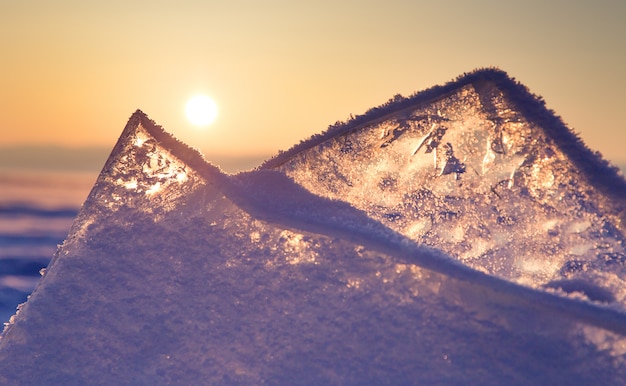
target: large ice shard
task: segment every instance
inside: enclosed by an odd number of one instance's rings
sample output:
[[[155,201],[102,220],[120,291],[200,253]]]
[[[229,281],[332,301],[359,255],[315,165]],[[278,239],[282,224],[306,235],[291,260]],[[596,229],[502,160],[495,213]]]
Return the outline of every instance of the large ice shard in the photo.
[[[515,92],[500,86],[511,81],[496,70],[473,73],[450,85],[395,102],[366,117],[307,142],[265,164],[264,168],[230,177],[204,161],[198,152],[179,142],[138,111],[131,118],[68,235],[33,294],[7,325],[0,342],[0,383],[5,384],[523,384],[622,384],[626,376],[626,315],[624,308],[623,181],[598,159],[544,128],[537,112],[519,107]]]
[[[473,268],[529,286],[546,286],[583,294],[596,300],[626,302],[625,240],[626,222],[626,184],[616,171],[583,145],[578,138],[535,97],[500,71],[490,70],[474,73],[446,86],[421,93],[407,99],[397,97],[387,105],[299,145],[292,150],[266,162],[265,167],[281,171],[314,194],[347,202],[394,230],[413,240],[443,250]]]

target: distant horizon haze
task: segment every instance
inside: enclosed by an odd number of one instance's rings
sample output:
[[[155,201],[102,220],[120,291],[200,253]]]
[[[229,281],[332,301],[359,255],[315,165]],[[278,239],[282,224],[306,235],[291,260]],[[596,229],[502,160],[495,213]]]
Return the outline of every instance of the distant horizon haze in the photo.
[[[109,147],[103,146],[97,147],[93,146],[85,147],[71,147],[55,145],[26,145],[0,146],[0,171],[5,170],[15,171],[19,170],[42,171],[92,172],[96,175],[103,167],[115,144],[113,142]],[[219,153],[203,154],[207,160],[227,172],[232,173],[251,169],[259,165],[265,160],[270,158],[276,154],[260,154],[238,155]]]

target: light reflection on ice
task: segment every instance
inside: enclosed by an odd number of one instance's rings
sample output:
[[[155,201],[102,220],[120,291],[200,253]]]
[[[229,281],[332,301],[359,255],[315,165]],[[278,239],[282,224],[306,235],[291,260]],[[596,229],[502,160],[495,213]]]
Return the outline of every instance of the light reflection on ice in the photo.
[[[146,195],[150,196],[160,191],[161,189],[161,184],[162,183],[158,182],[152,186],[147,190],[146,191]]]
[[[594,243],[587,243],[585,244],[581,244],[575,245],[570,248],[569,253],[572,255],[578,256],[582,256],[584,255],[594,247]]]
[[[418,242],[442,249],[475,269],[535,287],[565,275],[580,275],[575,268],[581,259],[598,272],[617,270],[626,275],[624,264],[617,261],[624,252],[620,234],[603,225],[612,221],[596,208],[603,208],[603,202],[591,199],[594,193],[569,159],[541,129],[513,109],[502,93],[496,90],[491,97],[492,108],[485,108],[476,90],[470,84],[449,97],[406,113],[411,119],[388,118],[332,139],[299,154],[277,168],[314,194],[347,202],[396,231]],[[458,166],[457,173],[440,173],[447,162]],[[619,300],[626,304],[626,295]]]
[[[314,263],[316,262],[317,253],[314,250],[309,243],[309,241],[305,239],[303,234],[295,233],[287,230],[283,230],[280,235],[280,239],[283,243],[283,248],[285,252],[285,259],[291,264]]]
[[[257,243],[260,241],[261,237],[260,233],[257,231],[253,231],[255,232],[250,233],[250,241],[253,243]]]
[[[136,190],[138,186],[137,180],[133,178],[132,179],[128,181],[124,181],[120,179],[118,179],[118,183],[123,185],[126,189],[131,190]]]
[[[426,233],[432,229],[432,220],[424,218],[417,220],[406,229],[406,235],[411,238],[415,239],[419,238],[424,237]]]
[[[157,144],[155,140],[140,126],[130,141],[124,144],[125,148],[123,154],[112,167],[112,173],[106,176],[106,180],[98,183],[113,184],[136,194],[118,194],[114,188],[110,189],[110,196],[102,198],[102,202],[106,202],[110,210],[125,206],[136,207],[144,207],[143,211],[152,212],[151,206],[141,204],[142,200],[165,200],[173,202],[176,198],[185,194],[199,179],[186,170],[186,165]],[[125,199],[120,199],[121,195]]]
[[[348,288],[352,288],[359,289],[359,288],[361,284],[360,280],[356,279],[349,279],[346,285]]]
[[[583,221],[578,221],[572,222],[569,226],[567,230],[568,233],[574,233],[578,234],[586,231],[591,225],[591,223],[587,220]]]
[[[144,141],[142,138],[138,137],[137,137],[134,143],[135,146],[137,147],[141,147],[143,145]]]
[[[465,260],[468,259],[473,259],[478,258],[486,253],[493,247],[493,243],[483,239],[475,239],[471,244],[471,249],[461,255],[461,258]]]

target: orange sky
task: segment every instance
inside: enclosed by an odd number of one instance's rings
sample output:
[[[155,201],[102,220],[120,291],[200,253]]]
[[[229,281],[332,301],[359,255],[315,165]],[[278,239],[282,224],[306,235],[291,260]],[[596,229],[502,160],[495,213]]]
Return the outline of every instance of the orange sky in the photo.
[[[0,146],[26,143],[112,147],[130,115],[138,108],[189,145],[202,149],[210,161],[212,154],[272,154],[326,129],[328,125],[378,105],[398,93],[406,95],[450,80],[477,67],[498,66],[539,94],[591,147],[617,163],[626,163],[624,111],[626,104],[626,1],[439,1],[429,5],[423,1],[254,1],[225,2],[205,1],[20,1],[0,2]],[[184,104],[188,98],[199,92],[211,95],[220,107],[218,119],[207,129],[195,129],[184,117]]]

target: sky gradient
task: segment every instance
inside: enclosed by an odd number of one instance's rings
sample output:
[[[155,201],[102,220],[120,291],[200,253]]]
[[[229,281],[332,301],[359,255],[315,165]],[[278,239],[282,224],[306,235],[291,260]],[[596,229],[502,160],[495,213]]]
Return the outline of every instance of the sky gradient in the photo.
[[[27,144],[112,148],[130,115],[139,108],[182,141],[202,150],[210,161],[214,155],[272,155],[324,130],[331,124],[381,104],[397,93],[405,95],[445,82],[479,67],[499,66],[538,95],[592,148],[617,164],[626,164],[626,126],[622,117],[626,104],[626,1],[437,1],[326,1],[306,2],[283,1],[112,1],[94,3],[81,1],[1,1],[0,2],[0,147]],[[219,108],[218,119],[206,129],[193,128],[184,115],[185,101],[199,92],[213,96]]]

